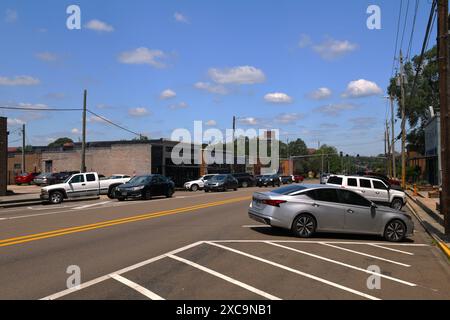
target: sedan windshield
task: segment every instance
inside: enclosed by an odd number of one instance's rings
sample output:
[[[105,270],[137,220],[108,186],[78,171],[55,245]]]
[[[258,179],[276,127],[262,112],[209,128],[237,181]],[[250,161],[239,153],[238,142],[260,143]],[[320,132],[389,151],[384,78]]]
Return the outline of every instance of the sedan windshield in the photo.
[[[140,185],[145,184],[151,180],[152,176],[139,176],[132,178],[128,183],[128,185]]]

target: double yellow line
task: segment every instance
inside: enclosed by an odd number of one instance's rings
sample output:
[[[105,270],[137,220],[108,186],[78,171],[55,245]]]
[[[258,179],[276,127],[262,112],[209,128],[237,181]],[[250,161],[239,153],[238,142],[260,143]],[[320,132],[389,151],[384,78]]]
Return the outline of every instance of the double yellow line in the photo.
[[[165,216],[183,213],[213,207],[249,200],[251,197],[240,197],[231,199],[192,206],[150,213],[119,219],[109,220],[102,222],[74,227],[61,229],[40,233],[0,240],[0,247],[4,247],[24,243],[50,238],[56,237],[69,234],[83,232],[123,224]]]

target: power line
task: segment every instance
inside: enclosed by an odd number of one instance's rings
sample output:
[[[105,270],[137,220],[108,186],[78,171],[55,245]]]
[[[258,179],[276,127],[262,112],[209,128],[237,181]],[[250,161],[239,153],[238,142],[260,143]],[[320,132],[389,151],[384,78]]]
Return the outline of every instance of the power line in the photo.
[[[398,46],[399,30],[400,28],[401,16],[403,4],[403,0],[401,0],[400,3],[399,13],[397,27],[396,39],[395,44],[395,48],[393,60],[392,66],[391,77],[392,79],[394,72],[396,59]]]
[[[400,48],[403,49],[403,45],[404,37],[406,29],[408,19],[409,11],[410,0],[408,0],[407,3],[407,7],[405,16],[403,29],[402,36],[400,44]]]
[[[143,135],[136,132],[130,130],[113,122],[110,120],[91,111],[89,110],[87,110],[87,112],[100,119],[116,127],[133,134],[137,136],[142,137]]]
[[[419,0],[416,0],[416,2],[414,14],[413,23],[410,37],[407,54],[407,60],[409,60],[412,46],[412,42],[414,35],[416,23],[416,21],[418,10],[419,4]]]

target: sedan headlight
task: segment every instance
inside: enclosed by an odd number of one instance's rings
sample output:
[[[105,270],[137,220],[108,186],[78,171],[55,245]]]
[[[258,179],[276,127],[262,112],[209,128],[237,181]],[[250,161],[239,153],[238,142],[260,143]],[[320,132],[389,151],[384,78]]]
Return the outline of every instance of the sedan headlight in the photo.
[[[143,189],[144,189],[145,186],[138,186],[140,187],[136,187],[132,188],[132,191],[139,191]]]

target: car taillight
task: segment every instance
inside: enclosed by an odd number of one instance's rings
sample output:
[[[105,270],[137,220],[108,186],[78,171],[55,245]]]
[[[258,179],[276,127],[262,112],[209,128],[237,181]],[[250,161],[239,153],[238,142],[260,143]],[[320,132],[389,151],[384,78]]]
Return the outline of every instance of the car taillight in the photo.
[[[288,202],[284,200],[262,200],[263,203],[267,205],[278,207],[280,207],[280,203],[281,204]]]

